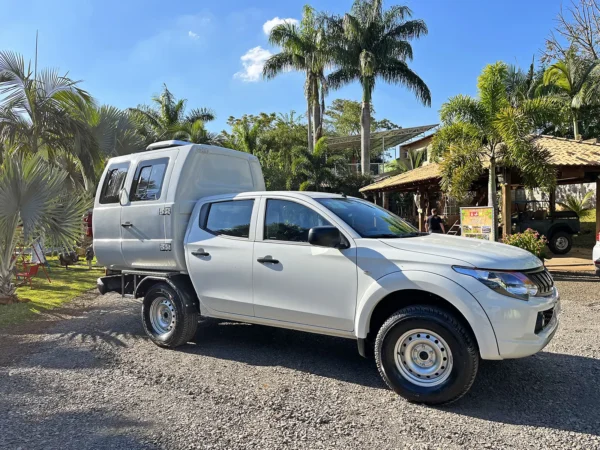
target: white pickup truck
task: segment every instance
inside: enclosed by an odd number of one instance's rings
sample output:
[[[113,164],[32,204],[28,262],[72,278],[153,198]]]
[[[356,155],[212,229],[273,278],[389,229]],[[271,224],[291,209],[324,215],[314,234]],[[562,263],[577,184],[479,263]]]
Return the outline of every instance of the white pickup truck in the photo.
[[[159,346],[172,348],[193,340],[200,315],[355,339],[361,356],[374,355],[379,372],[389,387],[408,400],[430,404],[448,403],[464,396],[474,381],[480,359],[496,360],[525,357],[543,349],[557,330],[560,309],[559,294],[541,261],[528,252],[498,243],[436,234],[426,235],[390,212],[364,200],[330,193],[265,191],[260,164],[254,156],[222,148],[171,141],[151,145],[148,151],[109,160],[96,195],[93,218],[94,248],[99,262],[107,267],[107,275],[98,280],[99,292],[118,292],[127,297],[142,298],[142,322],[148,337]]]

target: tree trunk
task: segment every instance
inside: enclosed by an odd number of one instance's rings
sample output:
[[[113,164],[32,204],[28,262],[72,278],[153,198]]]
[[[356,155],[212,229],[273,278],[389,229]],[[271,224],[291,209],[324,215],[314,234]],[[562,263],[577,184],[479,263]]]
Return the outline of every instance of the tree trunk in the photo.
[[[312,85],[312,97],[313,119],[313,140],[314,144],[313,148],[322,135],[322,122],[321,109],[319,99],[319,94],[318,81],[315,76]]]
[[[307,120],[308,122],[307,126],[308,132],[308,150],[312,153],[314,148],[313,146],[313,142],[312,121],[312,114],[311,109],[312,111],[310,98],[308,98]]]
[[[579,134],[578,117],[577,113],[573,112],[573,118],[574,134],[574,138],[575,140],[579,139]]]
[[[362,174],[370,174],[370,102],[364,101],[362,102],[361,123],[361,168]]]
[[[490,159],[490,162],[488,178],[488,206],[492,207],[492,224],[490,240],[495,242],[497,239],[498,223],[497,225],[498,209],[497,201],[496,182],[496,165],[495,158],[493,155]]]

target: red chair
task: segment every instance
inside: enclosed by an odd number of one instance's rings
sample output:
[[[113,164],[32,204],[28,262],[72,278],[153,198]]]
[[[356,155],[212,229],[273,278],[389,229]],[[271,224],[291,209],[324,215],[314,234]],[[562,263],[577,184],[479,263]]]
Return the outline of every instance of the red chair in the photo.
[[[38,272],[39,268],[39,264],[34,264],[32,265],[26,265],[24,268],[28,271],[24,272],[21,272],[16,274],[16,278],[18,279],[22,278],[25,280],[21,285],[26,284],[24,283],[29,282],[30,288],[33,289],[32,282],[32,278],[36,276]]]

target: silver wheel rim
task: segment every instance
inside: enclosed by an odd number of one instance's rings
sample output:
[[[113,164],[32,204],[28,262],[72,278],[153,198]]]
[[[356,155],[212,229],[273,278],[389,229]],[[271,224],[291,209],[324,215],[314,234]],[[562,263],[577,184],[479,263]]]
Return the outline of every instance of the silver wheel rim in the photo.
[[[564,237],[560,237],[556,239],[555,243],[555,247],[560,250],[565,250],[568,246],[568,239]]]
[[[415,385],[429,387],[440,385],[449,377],[453,366],[452,352],[446,342],[438,335],[430,330],[422,329],[415,329],[404,333],[398,340],[395,347],[395,354],[396,366],[403,377]]]
[[[169,334],[174,328],[176,324],[176,311],[174,305],[168,298],[162,297],[157,297],[152,303],[150,309],[150,321],[154,330],[159,335]]]

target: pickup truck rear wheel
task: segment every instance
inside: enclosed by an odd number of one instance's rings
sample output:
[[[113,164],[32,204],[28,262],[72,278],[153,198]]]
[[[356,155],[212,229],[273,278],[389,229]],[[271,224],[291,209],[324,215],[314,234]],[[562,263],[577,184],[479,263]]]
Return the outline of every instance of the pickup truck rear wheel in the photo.
[[[467,393],[475,379],[479,362],[478,348],[471,334],[453,315],[439,308],[419,305],[402,308],[395,313],[383,324],[378,333],[375,344],[375,359],[380,373],[387,385],[399,395],[410,401],[433,405],[454,402]]]
[[[142,306],[142,321],[146,333],[154,343],[162,347],[175,348],[188,342],[195,336],[198,320],[198,311],[193,307],[187,307],[185,300],[180,293],[167,283],[158,283],[149,289],[144,298]]]
[[[554,254],[567,254],[571,250],[572,244],[572,235],[564,231],[558,231],[552,235],[547,245]]]

